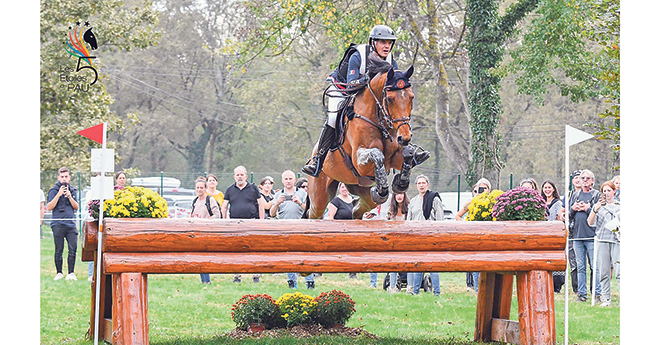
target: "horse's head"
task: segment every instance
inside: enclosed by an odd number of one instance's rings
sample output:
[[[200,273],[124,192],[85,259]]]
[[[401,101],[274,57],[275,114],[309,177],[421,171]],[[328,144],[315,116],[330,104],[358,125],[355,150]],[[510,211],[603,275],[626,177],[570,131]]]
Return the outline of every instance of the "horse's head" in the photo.
[[[387,74],[387,78],[383,89],[382,100],[386,115],[390,117],[393,126],[396,131],[398,145],[405,146],[410,142],[412,134],[410,126],[410,119],[413,103],[414,94],[411,89],[409,80],[415,70],[412,65],[407,71],[403,72],[391,68]]]

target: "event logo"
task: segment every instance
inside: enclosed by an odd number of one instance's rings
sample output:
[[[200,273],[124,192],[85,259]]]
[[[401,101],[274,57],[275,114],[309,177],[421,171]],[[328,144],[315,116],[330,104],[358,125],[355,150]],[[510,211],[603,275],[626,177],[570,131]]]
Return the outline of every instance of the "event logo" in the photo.
[[[98,73],[91,60],[97,57],[91,55],[87,47],[88,44],[92,51],[98,48],[96,37],[93,32],[89,22],[85,22],[82,27],[78,21],[73,29],[71,26],[64,42],[64,48],[70,55],[78,59],[77,65],[75,71],[72,67],[60,66],[60,81],[68,83],[65,86],[67,90],[88,92],[90,86],[95,84],[98,78]],[[94,74],[93,79],[90,76],[87,70],[91,70]],[[86,65],[81,66],[81,63],[86,63]]]

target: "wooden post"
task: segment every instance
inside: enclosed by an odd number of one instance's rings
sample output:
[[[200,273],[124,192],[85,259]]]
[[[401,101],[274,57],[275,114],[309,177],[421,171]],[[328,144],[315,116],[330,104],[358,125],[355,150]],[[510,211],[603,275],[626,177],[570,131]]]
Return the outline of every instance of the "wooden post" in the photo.
[[[552,345],[556,343],[555,325],[554,294],[552,278],[552,273],[549,271],[536,270],[528,272],[519,272],[517,275],[517,291],[519,310],[519,317],[520,339],[522,345]]]
[[[113,275],[115,303],[113,305],[113,344],[120,345],[145,345],[149,343],[148,334],[147,309],[147,275],[139,273],[122,273]]]
[[[508,320],[510,315],[513,283],[513,275],[493,272],[481,272],[478,285],[479,286],[475,326],[475,341],[491,341],[499,339],[494,339],[492,325],[494,319],[501,319]]]

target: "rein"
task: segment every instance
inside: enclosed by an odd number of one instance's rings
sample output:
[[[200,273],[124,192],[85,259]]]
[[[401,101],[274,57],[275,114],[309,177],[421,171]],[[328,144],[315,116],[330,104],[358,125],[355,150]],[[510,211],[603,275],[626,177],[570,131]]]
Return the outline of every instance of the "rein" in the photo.
[[[378,107],[377,116],[378,124],[366,117],[357,114],[353,117],[363,120],[376,128],[381,132],[383,139],[387,139],[393,141],[392,137],[389,133],[390,129],[398,130],[402,125],[406,125],[410,127],[410,118],[409,116],[396,119],[392,119],[385,101],[386,93],[389,89],[387,86],[383,87],[380,100],[377,98],[369,82],[367,86]],[[401,122],[395,129],[393,124],[398,122]]]

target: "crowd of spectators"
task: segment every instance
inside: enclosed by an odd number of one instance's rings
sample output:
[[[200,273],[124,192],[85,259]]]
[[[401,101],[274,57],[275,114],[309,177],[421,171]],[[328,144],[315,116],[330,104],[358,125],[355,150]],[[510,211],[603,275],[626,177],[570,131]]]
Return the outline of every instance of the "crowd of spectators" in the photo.
[[[597,185],[593,172],[585,169],[574,171],[571,175],[569,193],[562,198],[554,182],[546,179],[540,186],[534,178],[524,178],[518,185],[536,191],[546,202],[546,221],[568,221],[569,237],[568,244],[571,288],[577,302],[585,302],[590,292],[595,301],[604,307],[611,305],[611,282],[614,277],[620,289],[620,177],[616,176],[611,180]],[[246,167],[239,166],[234,169],[234,182],[223,191],[217,189],[218,179],[212,174],[198,177],[195,182],[195,197],[189,217],[237,219],[302,219],[307,201],[307,178],[296,179],[295,174],[291,169],[282,173],[282,188],[275,188],[274,177],[264,176],[258,185],[247,181],[248,176]],[[62,255],[65,238],[69,243],[68,260],[69,264],[67,280],[76,279],[74,273],[77,239],[77,231],[71,220],[77,205],[76,194],[68,183],[70,176],[68,169],[62,168],[59,172],[57,183],[40,202],[53,212],[53,231],[56,248],[55,252],[56,280],[65,278],[62,272]],[[433,191],[426,176],[420,175],[415,178],[416,195],[409,199],[408,193],[393,193],[387,202],[366,213],[362,219],[400,221],[411,220],[444,221],[444,206],[438,192]],[[324,219],[353,219],[352,211],[357,199],[348,190],[344,184],[340,182],[337,194],[327,206]],[[398,292],[404,280],[407,284],[406,292],[415,295],[419,293],[426,274],[418,272],[403,274],[399,272],[389,272],[383,285],[391,293]],[[473,197],[493,190],[490,181],[482,177],[472,188]],[[468,291],[478,292],[479,272],[466,272],[466,284]],[[554,290],[558,293],[568,281],[564,271],[555,271],[553,275]],[[435,272],[429,272],[430,288],[436,296],[440,294],[440,275]],[[115,189],[123,189],[127,180],[126,174],[120,170],[115,176]],[[287,273],[287,281],[289,288],[297,289],[299,273]],[[315,289],[315,277],[322,274],[302,274],[308,289]],[[471,201],[467,201],[456,214],[454,220],[463,221]],[[370,287],[378,287],[378,273],[370,273]],[[202,283],[211,284],[210,274],[201,274]],[[240,283],[242,279],[241,274],[235,274],[233,282]],[[253,283],[259,283],[261,274],[253,274]],[[349,278],[357,278],[356,273],[350,273]],[[587,264],[590,268],[591,276],[587,276]]]

